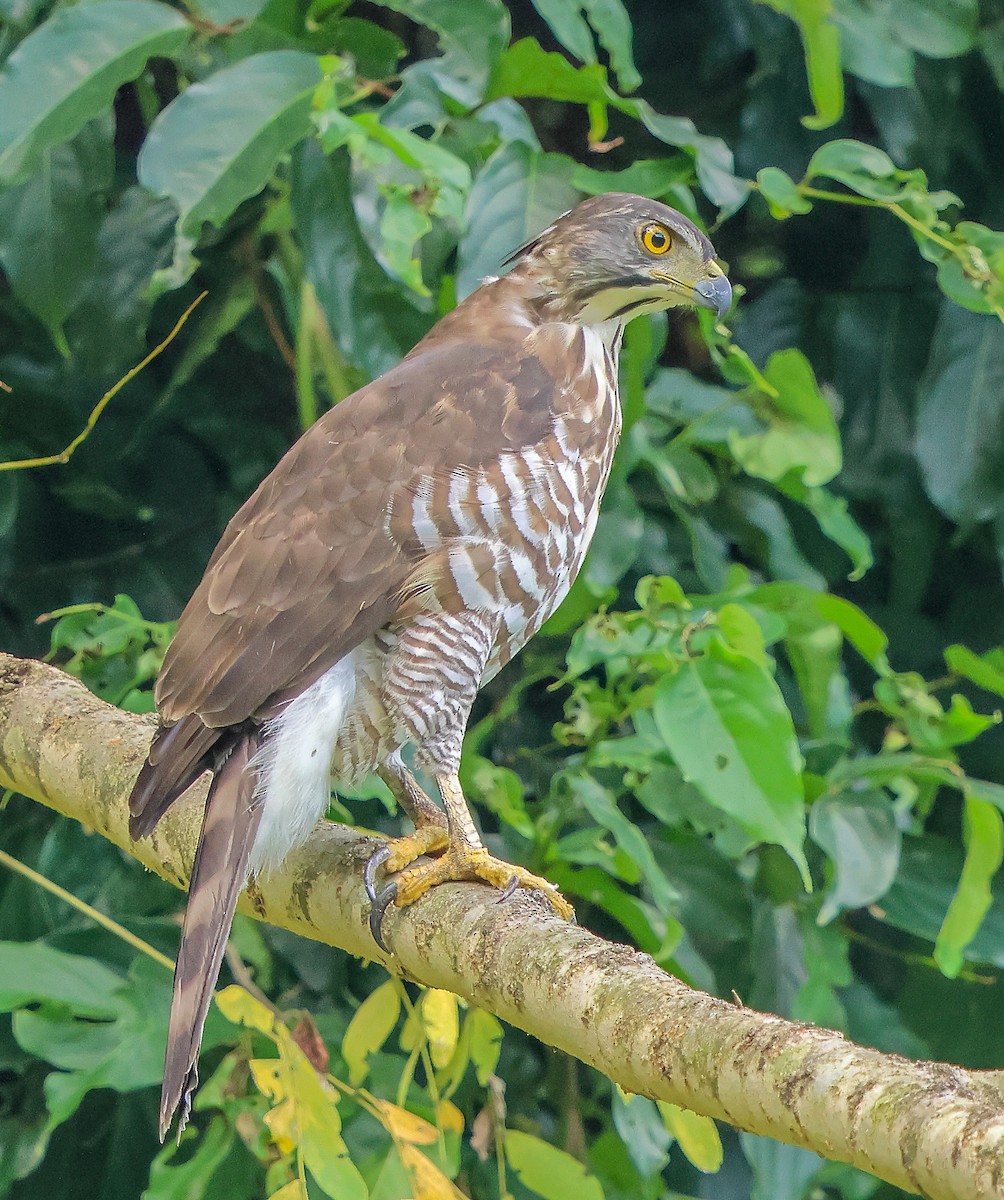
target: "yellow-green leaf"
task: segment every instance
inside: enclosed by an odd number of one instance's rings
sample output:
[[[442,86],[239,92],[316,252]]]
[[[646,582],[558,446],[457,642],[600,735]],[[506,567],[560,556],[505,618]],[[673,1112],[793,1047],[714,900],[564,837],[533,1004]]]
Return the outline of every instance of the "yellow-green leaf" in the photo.
[[[573,1196],[578,1200],[604,1200],[604,1192],[598,1180],[587,1172],[584,1166],[570,1155],[529,1134],[507,1129],[504,1144],[506,1158],[524,1186],[546,1200],[566,1200]]]
[[[295,1042],[288,1035],[281,1038],[280,1046],[289,1075],[291,1091],[295,1102],[299,1137],[299,1152],[319,1188],[333,1200],[367,1200],[368,1190],[362,1177],[350,1159],[348,1150],[341,1136],[341,1119],[337,1109],[338,1093],[324,1083]]]
[[[481,1086],[486,1086],[490,1077],[495,1071],[500,1057],[503,1029],[497,1018],[484,1010],[473,1009],[466,1018],[470,1036],[470,1058],[474,1065],[478,1081]]]
[[[400,998],[395,981],[388,979],[364,1000],[350,1021],[342,1042],[342,1055],[348,1067],[350,1084],[357,1086],[367,1077],[369,1056],[381,1048],[392,1031],[398,1019],[400,1008]]]
[[[459,1018],[457,997],[451,992],[438,989],[429,989],[423,995],[421,1008],[422,1020],[434,1066],[438,1069],[444,1068],[449,1062],[456,1048],[459,1036]]]
[[[710,1118],[664,1101],[658,1101],[658,1106],[667,1130],[671,1133],[690,1162],[699,1170],[705,1173],[715,1173],[720,1169],[723,1159],[723,1149],[715,1122]]]
[[[396,1140],[418,1145],[432,1145],[438,1140],[438,1131],[434,1125],[413,1113],[386,1100],[377,1099],[376,1104],[383,1124]]]
[[[226,1018],[234,1024],[241,1024],[269,1035],[273,1034],[275,1019],[273,1012],[244,988],[238,985],[231,985],[218,992],[215,997],[217,1006]]]
[[[264,1121],[270,1132],[273,1141],[282,1155],[287,1155],[295,1149],[297,1141],[296,1111],[294,1102],[292,1097],[288,1097],[266,1113],[264,1117]]]
[[[271,1194],[270,1200],[309,1200],[306,1190],[299,1179],[295,1179],[288,1182],[276,1192]]]
[[[463,1195],[443,1172],[424,1154],[413,1146],[405,1144],[398,1148],[401,1159],[408,1173],[413,1189],[413,1200],[466,1200]]]
[[[281,1059],[252,1059],[249,1064],[253,1079],[260,1092],[275,1103],[281,1102],[288,1094],[288,1082]]]

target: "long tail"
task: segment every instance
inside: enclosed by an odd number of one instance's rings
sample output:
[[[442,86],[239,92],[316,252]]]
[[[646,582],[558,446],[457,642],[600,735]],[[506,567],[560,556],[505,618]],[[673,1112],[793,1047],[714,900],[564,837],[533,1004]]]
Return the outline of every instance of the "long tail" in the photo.
[[[209,790],[199,843],[194,862],[174,981],[160,1110],[159,1131],[162,1142],[179,1108],[179,1137],[189,1117],[192,1094],[198,1083],[197,1059],[203,1030],[240,893],[246,881],[248,860],[261,815],[261,805],[254,796],[257,773],[247,767],[259,743],[253,735],[242,738],[216,773]]]

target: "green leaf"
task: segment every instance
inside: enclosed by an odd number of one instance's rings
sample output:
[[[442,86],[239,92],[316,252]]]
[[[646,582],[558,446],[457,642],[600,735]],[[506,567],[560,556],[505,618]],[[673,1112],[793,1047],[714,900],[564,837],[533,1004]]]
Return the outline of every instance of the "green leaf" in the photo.
[[[772,216],[780,221],[795,213],[804,214],[812,210],[812,202],[800,194],[796,184],[787,173],[777,167],[766,167],[757,172],[757,186],[767,202]]]
[[[401,13],[438,34],[444,47],[455,61],[464,64],[465,72],[473,82],[484,78],[509,41],[510,31],[509,15],[501,0],[464,0],[463,4],[455,0],[376,0],[380,5]]]
[[[215,25],[222,26],[252,22],[265,8],[268,0],[195,0],[192,6],[199,15]]]
[[[790,473],[808,487],[824,484],[839,472],[842,460],[839,435],[834,417],[825,399],[820,392],[811,366],[801,351],[790,349],[776,352],[770,356],[763,374],[775,394],[763,399],[763,415],[769,427],[762,433],[746,436],[734,431],[729,440],[730,449],[738,462],[749,474],[772,481],[781,480]]]
[[[977,315],[945,302],[934,335],[929,361],[919,390],[917,419],[916,450],[925,489],[936,506],[953,520],[964,525],[986,520],[998,513],[1004,504],[1004,326],[994,317]]]
[[[344,150],[326,158],[316,143],[307,142],[293,154],[292,204],[299,240],[305,256],[305,274],[314,288],[343,354],[373,377],[395,364],[428,329],[433,318],[416,310],[380,268],[358,226],[352,203],[348,155]]]
[[[944,652],[945,661],[949,669],[988,691],[1004,697],[1004,648],[995,648],[982,655],[978,655],[964,646],[955,644],[946,648]]]
[[[143,1193],[142,1200],[191,1200],[192,1196],[211,1195],[211,1179],[232,1149],[236,1135],[232,1126],[225,1118],[216,1115],[201,1132],[193,1152],[184,1152],[170,1139],[151,1164],[149,1183]]]
[[[846,737],[850,722],[849,703],[846,698],[846,684],[841,669],[843,640],[839,628],[826,622],[808,630],[789,629],[785,639],[785,647],[799,687],[810,734],[815,738],[824,738],[830,735]]]
[[[654,1102],[646,1097],[624,1093],[618,1086],[612,1090],[611,1116],[614,1126],[639,1174],[647,1179],[663,1169],[669,1161],[668,1149],[671,1143],[671,1137]]]
[[[573,1195],[578,1200],[604,1200],[603,1188],[595,1177],[587,1173],[584,1167],[572,1156],[531,1135],[514,1130],[506,1130],[504,1144],[506,1159],[524,1186],[545,1200],[566,1200]]]
[[[381,246],[384,259],[390,271],[415,293],[422,296],[429,296],[429,290],[423,281],[421,263],[415,252],[418,242],[432,229],[432,222],[427,212],[413,200],[412,195],[407,190],[395,190],[387,199],[380,225]]]
[[[656,686],[652,710],[659,731],[685,778],[692,782],[712,804],[730,814],[752,837],[782,846],[798,866],[808,888],[810,884],[803,849],[805,833],[804,795],[801,777],[802,764],[792,720],[776,683],[766,670],[751,659],[730,649],[719,637],[711,637],[706,653],[685,663]]]
[[[801,32],[805,53],[809,87],[816,111],[814,115],[802,118],[802,124],[813,130],[823,129],[837,122],[844,111],[844,95],[840,48],[840,37],[838,29],[831,19],[831,0],[793,0],[793,11]]]
[[[952,901],[958,890],[965,863],[962,849],[952,840],[927,833],[923,838],[905,838],[900,869],[892,886],[883,898],[881,906],[883,918],[889,925],[933,942],[943,926]],[[986,962],[1004,968],[1004,903],[995,898],[971,940],[963,944],[957,938],[966,962]],[[994,835],[992,829],[980,829],[981,854]],[[976,878],[977,892],[982,891]]]
[[[953,57],[964,54],[976,45],[979,23],[979,0],[889,0],[888,11],[892,27],[901,42],[922,54],[936,58]]]
[[[14,49],[0,73],[0,185],[21,182],[36,170],[42,153],[73,138],[90,120],[107,110],[120,86],[138,76],[151,56],[171,57],[183,48],[193,30],[183,15],[166,4],[143,0],[97,0],[59,9]]]
[[[750,1193],[750,1200],[803,1200],[809,1193],[808,1184],[822,1166],[822,1160],[815,1154],[800,1147],[784,1144],[773,1139],[744,1132],[739,1135],[743,1153],[753,1171],[755,1183]]]
[[[671,912],[679,897],[655,859],[651,848],[641,830],[618,809],[612,793],[588,775],[573,774],[568,777],[573,793],[584,805],[594,821],[612,833],[616,842],[640,870],[656,904],[662,912]]]
[[[641,84],[641,78],[634,64],[632,49],[633,31],[631,19],[621,0],[533,0],[534,6],[549,26],[560,43],[583,63],[594,64],[597,60],[592,30],[596,31],[600,41],[609,56],[611,68],[617,76],[621,90],[631,92]]]
[[[582,62],[591,64],[597,62],[597,57],[593,32],[583,13],[584,3],[580,0],[532,0],[534,6],[560,43],[572,54]]]
[[[39,157],[35,173],[27,181],[0,194],[0,260],[17,299],[47,326],[59,342],[63,324],[82,296],[96,257],[96,241],[105,213],[105,196],[111,185],[114,163],[111,122],[104,118],[87,124],[72,141],[46,149]]]
[[[367,1076],[369,1069],[368,1058],[383,1046],[398,1021],[400,1010],[399,984],[395,980],[389,979],[373,991],[357,1008],[346,1030],[342,1043],[342,1054],[349,1071],[349,1082],[357,1088]]]
[[[310,104],[315,89],[321,80],[321,69],[315,56],[298,51],[282,50],[259,54],[210,75],[207,80],[192,85],[159,114],[140,153],[138,167],[140,182],[158,195],[170,196],[179,207],[181,231],[196,237],[205,221],[220,227],[242,201],[260,192],[271,178],[280,157],[310,132]]]
[[[505,258],[578,201],[579,195],[571,180],[573,165],[570,159],[533,150],[523,142],[503,146],[492,155],[474,182],[467,205],[467,227],[458,248],[457,293],[461,298],[473,291],[485,276],[497,274]]]
[[[844,598],[829,594],[819,594],[814,599],[815,608],[824,618],[833,622],[864,659],[877,670],[883,666],[888,645],[888,638],[882,629],[858,607]]]
[[[852,570],[847,578],[855,581],[863,577],[875,561],[869,537],[850,514],[847,501],[822,487],[807,487],[804,482],[791,474],[778,482],[779,489],[792,499],[805,507],[815,518],[822,532],[845,552],[851,561]]]
[[[688,156],[681,154],[655,159],[639,159],[622,170],[600,170],[576,163],[572,169],[571,182],[579,190],[591,196],[611,191],[626,191],[658,199],[677,189],[691,178],[692,166]]]
[[[890,5],[865,7],[856,0],[833,0],[833,18],[840,30],[843,65],[848,72],[867,82],[886,88],[911,87],[914,82],[914,54],[899,39],[890,21]]]
[[[826,924],[844,910],[864,907],[879,899],[891,886],[899,866],[901,838],[891,803],[885,794],[876,790],[855,790],[821,797],[810,809],[809,828],[811,837],[827,854],[833,864],[835,877],[823,900],[817,919],[820,924]]]
[[[850,139],[838,139],[824,145],[813,154],[806,172],[806,181],[822,176],[839,181],[864,197],[886,203],[902,201],[907,198],[923,197],[929,203],[937,197],[928,196],[925,174],[920,170],[906,171],[897,169],[891,158],[882,150],[869,144]]]
[[[698,181],[706,196],[722,210],[723,215],[731,215],[744,204],[750,193],[750,183],[734,174],[734,159],[731,149],[722,139],[699,133],[694,123],[688,118],[660,114],[644,100],[620,97],[608,90],[608,99],[612,106],[641,122],[650,133],[664,143],[685,150],[693,156]]]
[[[990,883],[1004,859],[1004,818],[997,807],[966,791],[964,831],[966,855],[959,883],[937,936],[934,955],[940,969],[949,979],[957,976],[964,962],[964,951],[977,933],[992,902]]]
[[[127,979],[82,956],[64,954],[37,943],[0,943],[0,979],[18,981],[18,989],[0,985],[0,1007],[15,1011],[11,1022],[19,1047],[60,1069],[47,1075],[44,1088],[48,1113],[46,1131],[54,1128],[76,1112],[87,1093],[103,1087],[126,1092],[149,1086],[162,1077],[163,1037],[170,995],[170,976],[161,966],[141,957],[134,962]]]
[[[595,102],[605,104],[607,100],[605,67],[594,64],[576,69],[561,53],[544,51],[534,38],[524,38],[510,46],[497,61],[490,77],[485,97],[486,103],[502,97],[535,97],[586,104]]]
[[[81,1015],[97,1018],[112,1016],[120,1005],[116,994],[123,984],[123,977],[93,959],[67,954],[40,943],[0,942],[0,1011],[7,1012],[44,1001],[69,1006]]]
[[[717,628],[731,649],[745,655],[766,670],[770,670],[770,661],[766,653],[764,636],[759,624],[749,610],[734,602],[726,602],[718,611],[716,615]]]

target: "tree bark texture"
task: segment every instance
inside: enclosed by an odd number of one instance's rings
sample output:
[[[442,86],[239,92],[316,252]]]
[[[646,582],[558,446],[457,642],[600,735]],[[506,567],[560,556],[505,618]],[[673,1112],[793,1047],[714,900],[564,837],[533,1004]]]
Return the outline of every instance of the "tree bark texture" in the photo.
[[[500,903],[496,894],[481,885],[442,885],[407,910],[390,909],[383,929],[392,954],[384,955],[369,937],[362,869],[374,840],[348,828],[323,823],[275,876],[246,890],[240,907],[253,916],[356,955],[385,962],[388,969],[431,987],[449,990],[598,1069],[627,1091],[673,1102],[743,1129],[807,1148],[827,1158],[846,1161],[906,1190],[939,1200],[987,1200],[1004,1196],[1004,1108],[999,1073],[969,1071],[946,1064],[912,1061],[857,1046],[839,1034],[762,1014],[690,989],[657,967],[650,957],[558,920],[541,899],[522,893]],[[197,785],[173,808],[151,838],[134,844],[128,836],[127,796],[152,732],[153,720],[120,712],[94,697],[76,680],[46,665],[0,654],[0,783],[90,827],[178,887],[185,888],[198,831],[205,783]]]

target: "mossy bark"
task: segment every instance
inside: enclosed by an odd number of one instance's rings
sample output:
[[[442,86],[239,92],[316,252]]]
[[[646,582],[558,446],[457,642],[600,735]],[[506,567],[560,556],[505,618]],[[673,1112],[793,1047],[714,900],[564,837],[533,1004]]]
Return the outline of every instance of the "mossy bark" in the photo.
[[[325,824],[287,862],[282,872],[246,890],[241,907],[260,919],[366,958],[383,960],[390,969],[432,987],[449,989],[550,1044],[594,1066],[629,1091],[680,1104],[743,1129],[811,1149],[824,1157],[847,1161],[907,1190],[939,1200],[981,1200],[1004,1196],[1004,1107],[1000,1072],[974,1072],[944,1064],[912,1061],[856,1046],[839,1034],[782,1020],[692,990],[658,968],[649,957],[556,919],[543,901],[522,893],[502,902],[482,885],[442,885],[408,910],[390,910],[383,931],[393,954],[384,956],[369,936],[361,867],[373,847],[372,840],[348,828]],[[0,785],[14,789],[99,832],[167,880],[184,888],[193,855],[205,785],[198,785],[168,814],[152,838],[134,844],[129,837],[126,798],[152,732],[152,720],[123,713],[96,699],[77,681],[44,664],[0,656]]]

